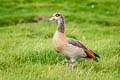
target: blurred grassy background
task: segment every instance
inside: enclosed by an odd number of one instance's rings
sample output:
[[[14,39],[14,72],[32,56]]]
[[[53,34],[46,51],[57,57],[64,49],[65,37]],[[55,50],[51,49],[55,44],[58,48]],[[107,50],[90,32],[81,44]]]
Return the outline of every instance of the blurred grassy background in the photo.
[[[87,23],[97,24],[110,25],[119,25],[120,17],[119,19],[120,9],[120,1],[118,0],[83,0],[57,0],[59,1],[53,0],[19,0],[0,0],[0,16],[0,25],[13,24],[17,23],[20,19],[30,19],[36,16],[40,16],[45,20],[55,12],[59,12],[63,13],[66,18],[66,19],[68,22]]]
[[[120,70],[120,15],[120,0],[0,0],[0,80],[119,80]],[[89,60],[79,61],[74,71],[70,68],[66,68],[63,62],[64,59],[55,52],[52,45],[52,38],[55,31],[57,27],[57,23],[51,23],[47,22],[48,18],[52,16],[54,12],[59,12],[63,14],[65,18],[66,26],[66,36],[74,38],[79,40],[82,42],[88,47],[101,56],[101,57],[98,63],[94,62],[93,60]]]

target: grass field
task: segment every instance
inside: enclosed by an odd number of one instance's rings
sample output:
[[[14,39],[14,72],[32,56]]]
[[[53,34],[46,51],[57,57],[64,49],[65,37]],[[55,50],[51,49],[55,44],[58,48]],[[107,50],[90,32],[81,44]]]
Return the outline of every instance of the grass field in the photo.
[[[31,0],[12,0],[14,1],[6,0],[0,0],[0,80],[120,80],[120,0],[70,0],[66,1],[62,0],[35,0],[37,1]],[[83,43],[88,47],[101,56],[98,62],[88,59],[89,60],[77,61],[76,67],[73,72],[71,67],[66,69],[63,57],[56,53],[52,45],[52,39],[53,35],[56,30],[57,26],[57,22],[50,23],[46,20],[50,17],[56,12],[60,12],[64,15],[66,24],[66,33],[65,31],[66,36],[77,39]],[[41,19],[37,24],[30,21],[37,16],[41,17]],[[19,20],[23,20],[26,22],[19,25]]]

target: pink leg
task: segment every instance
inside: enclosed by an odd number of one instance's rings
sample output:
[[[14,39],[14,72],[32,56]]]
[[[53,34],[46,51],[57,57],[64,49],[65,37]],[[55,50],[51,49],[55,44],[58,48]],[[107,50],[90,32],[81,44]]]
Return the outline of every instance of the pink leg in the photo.
[[[66,59],[65,58],[66,63],[66,67],[69,67],[70,65],[70,60]]]
[[[69,67],[70,65],[70,63],[66,63],[66,67]]]
[[[76,60],[75,59],[71,59],[72,63],[72,71],[75,67],[75,64]]]
[[[76,68],[75,67],[75,62],[72,62],[72,69]]]

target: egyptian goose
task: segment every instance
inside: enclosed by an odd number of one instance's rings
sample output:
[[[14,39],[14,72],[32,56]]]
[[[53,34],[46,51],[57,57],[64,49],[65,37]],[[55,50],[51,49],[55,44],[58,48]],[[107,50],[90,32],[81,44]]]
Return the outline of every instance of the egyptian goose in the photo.
[[[65,31],[65,24],[63,15],[59,13],[55,13],[48,21],[53,21],[57,20],[58,22],[58,27],[53,37],[53,44],[54,48],[56,51],[57,52],[63,56],[64,56],[64,57],[66,61],[66,66],[69,67],[70,63],[71,60],[72,64],[72,68],[76,67],[75,66],[75,62],[78,60],[89,58],[94,59],[96,61],[98,61],[97,57],[98,59],[100,56],[96,54],[91,50],[87,48],[80,42],[76,40],[71,38],[67,38],[64,33]]]

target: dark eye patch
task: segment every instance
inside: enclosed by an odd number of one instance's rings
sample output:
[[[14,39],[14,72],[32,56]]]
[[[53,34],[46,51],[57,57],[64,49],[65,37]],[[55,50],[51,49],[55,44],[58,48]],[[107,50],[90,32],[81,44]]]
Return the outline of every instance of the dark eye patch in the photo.
[[[61,14],[56,14],[56,17],[59,17],[60,15]]]

